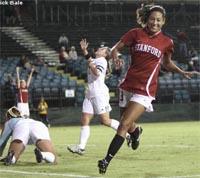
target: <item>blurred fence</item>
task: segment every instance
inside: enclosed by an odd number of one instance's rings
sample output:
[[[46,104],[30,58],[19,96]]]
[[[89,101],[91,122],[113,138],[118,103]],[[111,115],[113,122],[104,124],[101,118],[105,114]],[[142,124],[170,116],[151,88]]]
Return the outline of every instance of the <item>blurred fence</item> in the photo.
[[[178,103],[176,104],[154,104],[154,112],[150,113],[144,113],[141,117],[138,122],[140,123],[147,122],[164,122],[185,121],[200,121],[200,103]],[[62,108],[49,108],[48,117],[51,125],[78,125],[80,124],[80,120],[82,108],[81,106],[66,106]],[[120,114],[118,105],[114,104],[112,104],[111,118],[115,119],[120,120]],[[31,117],[37,120],[39,119],[38,113],[36,109],[32,109],[31,112]],[[93,124],[100,124],[100,122],[97,116],[90,122]],[[6,109],[1,109],[1,122],[2,122],[4,118],[4,114]]]
[[[139,122],[163,122],[184,121],[188,121],[199,120],[200,122],[200,103],[180,104],[154,104],[154,112],[150,113],[144,113],[139,120]],[[68,106],[69,107],[61,108],[62,109],[51,108],[49,111],[49,118],[51,125],[75,125],[80,124],[80,120],[82,108],[81,106],[74,107]],[[119,108],[116,104],[112,104],[111,118],[116,118],[114,119],[120,120],[120,115]],[[100,124],[98,117],[97,116],[92,120],[92,124]],[[33,113],[32,112],[33,117],[37,118],[37,112]]]

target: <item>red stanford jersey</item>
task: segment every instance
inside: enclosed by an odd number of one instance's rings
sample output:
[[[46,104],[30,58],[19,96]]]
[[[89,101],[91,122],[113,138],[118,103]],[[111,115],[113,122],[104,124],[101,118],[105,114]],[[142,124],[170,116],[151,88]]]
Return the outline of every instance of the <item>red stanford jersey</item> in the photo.
[[[155,97],[157,88],[157,80],[159,72],[160,66],[161,61],[164,54],[173,52],[173,42],[170,38],[166,36],[161,32],[152,37],[149,36],[145,29],[140,28],[136,28],[129,31],[124,35],[122,36],[121,40],[124,44],[130,48],[132,63],[129,68],[126,77],[124,81],[119,87],[130,92],[134,92],[134,93],[148,96]]]
[[[18,91],[18,103],[28,103],[28,91],[27,87],[25,88],[19,88]]]

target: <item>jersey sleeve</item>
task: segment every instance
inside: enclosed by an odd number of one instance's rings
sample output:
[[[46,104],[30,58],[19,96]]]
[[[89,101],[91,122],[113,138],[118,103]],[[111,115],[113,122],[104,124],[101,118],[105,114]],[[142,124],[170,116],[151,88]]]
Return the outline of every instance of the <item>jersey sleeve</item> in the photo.
[[[165,51],[165,54],[173,53],[174,51],[174,44],[172,39],[169,39],[169,42],[167,47]]]
[[[101,73],[105,73],[107,69],[107,61],[102,59],[101,59],[99,60],[98,60],[95,62],[97,70]]]
[[[5,125],[3,130],[2,131],[0,138],[0,156],[2,156],[3,152],[4,149],[7,143],[7,142],[9,139],[12,133],[12,130],[9,126],[8,121]]]
[[[136,35],[136,29],[131,29],[133,30],[130,30],[122,36],[120,40],[127,46],[131,46],[135,41]]]

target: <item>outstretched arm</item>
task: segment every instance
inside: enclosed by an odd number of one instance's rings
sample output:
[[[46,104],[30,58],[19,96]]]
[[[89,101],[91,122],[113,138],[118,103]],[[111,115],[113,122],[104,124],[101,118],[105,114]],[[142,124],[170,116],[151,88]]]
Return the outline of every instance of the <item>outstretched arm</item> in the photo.
[[[7,123],[6,123],[1,133],[0,140],[0,156],[2,156],[4,149],[5,148],[8,141],[12,133],[12,131],[10,127],[9,127]]]
[[[171,60],[172,54],[170,53],[168,54],[166,54],[163,59],[163,65],[165,68],[166,69],[169,71],[181,74],[182,75],[186,78],[188,79],[192,79],[190,78],[195,74],[200,75],[200,73],[196,71],[190,71],[192,72],[186,71],[185,71],[181,69]]]
[[[32,77],[33,71],[34,73],[34,67],[33,69],[32,67],[31,72],[28,78],[27,83],[27,89],[29,87]]]
[[[80,43],[81,47],[82,50],[84,55],[88,62],[88,65],[94,75],[99,76],[99,72],[98,69],[97,69],[93,59],[92,58],[88,53],[88,50],[87,49],[89,44],[86,39],[82,39]]]

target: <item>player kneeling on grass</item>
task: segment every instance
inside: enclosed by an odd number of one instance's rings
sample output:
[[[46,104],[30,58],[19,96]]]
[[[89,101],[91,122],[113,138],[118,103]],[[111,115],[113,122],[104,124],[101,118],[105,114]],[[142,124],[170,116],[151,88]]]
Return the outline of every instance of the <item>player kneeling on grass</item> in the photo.
[[[40,164],[43,160],[48,163],[56,163],[56,157],[55,153],[49,134],[48,129],[42,122],[27,118],[22,117],[20,111],[15,107],[11,107],[6,113],[6,121],[0,137],[0,156],[2,156],[3,151],[7,143],[8,139],[12,136],[12,140],[10,144],[7,156],[0,161],[4,162],[4,165],[8,165],[15,164],[24,150],[27,144],[34,144],[36,147],[34,151],[35,152],[36,160]]]

